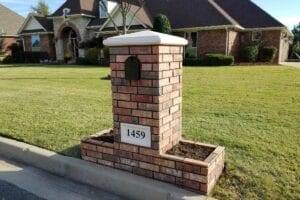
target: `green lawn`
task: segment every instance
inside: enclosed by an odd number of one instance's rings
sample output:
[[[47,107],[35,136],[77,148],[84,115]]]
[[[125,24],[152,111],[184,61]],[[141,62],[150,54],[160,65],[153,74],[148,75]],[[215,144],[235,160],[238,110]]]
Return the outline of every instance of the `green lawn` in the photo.
[[[222,145],[226,147],[226,171],[214,191],[213,196],[220,199],[300,199],[300,69],[281,67],[222,67],[220,68],[184,68],[184,137],[198,141]],[[67,67],[56,66],[50,67],[36,66],[30,67],[0,66],[0,135],[17,139],[68,155],[74,156],[78,155],[78,145],[81,138],[112,126],[110,81],[104,79],[109,72],[109,68]]]

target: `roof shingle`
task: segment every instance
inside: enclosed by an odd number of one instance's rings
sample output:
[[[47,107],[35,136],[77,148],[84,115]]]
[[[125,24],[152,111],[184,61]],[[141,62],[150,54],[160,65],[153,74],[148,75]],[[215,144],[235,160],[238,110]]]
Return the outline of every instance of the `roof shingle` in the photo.
[[[24,18],[13,11],[0,4],[0,32],[7,36],[15,36],[18,34],[18,30],[22,25],[25,19]]]

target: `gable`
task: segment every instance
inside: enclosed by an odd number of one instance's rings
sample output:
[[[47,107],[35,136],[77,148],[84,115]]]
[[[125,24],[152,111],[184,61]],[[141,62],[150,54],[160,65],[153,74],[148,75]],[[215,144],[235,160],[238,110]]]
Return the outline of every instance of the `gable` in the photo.
[[[44,29],[40,23],[33,17],[31,17],[24,27],[23,30],[27,31],[30,30],[35,30]]]

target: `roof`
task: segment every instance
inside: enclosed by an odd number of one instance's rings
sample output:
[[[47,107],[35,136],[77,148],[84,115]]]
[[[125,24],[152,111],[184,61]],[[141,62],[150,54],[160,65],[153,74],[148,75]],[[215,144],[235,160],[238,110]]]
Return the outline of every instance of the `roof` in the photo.
[[[98,9],[99,1],[97,0],[68,0],[59,8],[51,15],[52,17],[61,16],[63,15],[63,9],[65,8],[69,8],[70,10],[70,15],[78,14],[82,14],[94,16],[98,16]]]
[[[39,33],[44,32],[53,32],[53,19],[49,19],[49,18],[32,13],[30,13],[21,27],[21,29],[19,31],[20,34],[36,33],[39,32]],[[26,26],[33,17],[38,23],[39,23],[40,27],[33,29],[28,30],[24,30]]]
[[[250,0],[215,0],[215,2],[221,6],[227,13],[239,23],[242,27],[247,28],[256,28],[277,27],[285,27],[283,24],[273,17]]]
[[[220,26],[237,26],[241,28],[268,28],[285,27],[285,26],[255,4],[250,0],[174,0],[146,0],[145,9],[151,20],[153,21],[154,17],[160,14],[166,15],[169,19],[173,29]],[[51,15],[52,17],[59,16],[63,16],[63,8],[70,8],[70,14],[82,14],[94,16],[94,17],[87,26],[90,27],[100,26],[104,24],[107,19],[99,19],[99,0],[67,0],[60,8]],[[139,0],[126,0],[134,5],[139,5]],[[119,0],[108,0],[117,2]]]
[[[22,25],[25,19],[21,16],[15,12],[0,4],[0,32],[2,32],[7,36],[15,36],[18,34],[18,30]]]
[[[103,41],[103,44],[107,46],[125,46],[144,45],[177,45],[184,46],[188,44],[187,40],[183,38],[171,35],[150,31],[146,30],[148,31],[143,31],[129,34],[112,37],[109,38]]]
[[[232,25],[234,26],[239,25],[245,28],[254,28],[277,27],[285,27],[284,25],[260,8],[250,0],[177,0],[147,0],[146,4],[146,8],[153,19],[158,14],[165,14],[169,19],[173,29],[186,28],[198,27],[217,26]]]

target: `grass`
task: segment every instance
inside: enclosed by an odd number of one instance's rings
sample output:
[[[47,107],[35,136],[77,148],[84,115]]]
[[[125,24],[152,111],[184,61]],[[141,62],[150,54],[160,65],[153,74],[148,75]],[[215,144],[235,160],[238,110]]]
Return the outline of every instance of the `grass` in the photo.
[[[275,66],[273,67],[192,68],[184,68],[184,112],[183,125],[185,138],[198,141],[222,145],[226,147],[226,171],[213,192],[214,197],[221,199],[300,199],[300,69]],[[103,79],[109,72],[108,68],[79,67],[71,66],[66,67],[56,66],[49,67],[37,66],[0,66],[0,135],[6,136],[72,156],[78,156],[78,145],[81,138],[112,126],[110,81]]]

